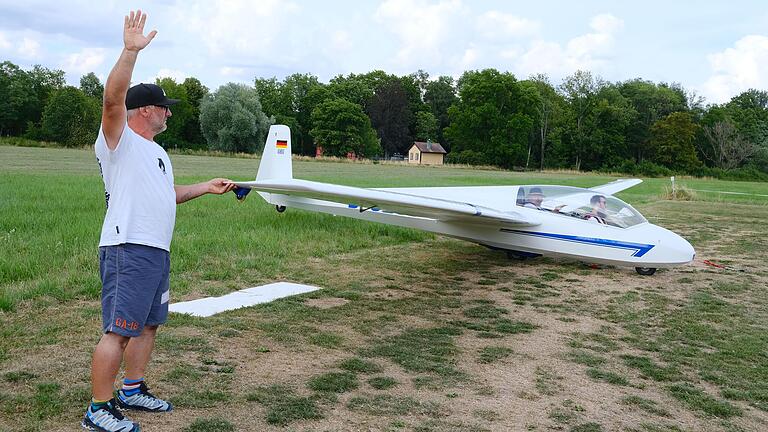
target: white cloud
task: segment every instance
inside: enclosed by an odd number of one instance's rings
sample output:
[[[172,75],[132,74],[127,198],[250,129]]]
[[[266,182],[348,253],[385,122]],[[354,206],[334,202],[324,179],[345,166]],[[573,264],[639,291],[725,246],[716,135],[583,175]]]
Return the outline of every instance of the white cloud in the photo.
[[[599,33],[614,33],[622,29],[624,24],[622,20],[610,14],[601,14],[592,18],[590,23],[590,27],[594,30]]]
[[[503,49],[499,52],[499,56],[507,60],[513,60],[519,57],[523,54],[523,50],[517,47],[509,47],[511,48]]]
[[[742,38],[735,43],[733,47],[724,50],[707,56],[712,70],[712,74],[702,87],[701,93],[709,102],[720,103],[726,102],[733,96],[750,88],[764,88],[768,87],[768,42],[768,37],[759,35],[750,35]]]
[[[183,82],[186,78],[190,76],[188,73],[177,70],[170,69],[166,68],[161,68],[155,77],[155,79],[172,78],[175,82],[179,83]],[[151,81],[154,82],[154,80]]]
[[[80,75],[94,71],[104,62],[105,56],[105,49],[101,48],[84,48],[79,52],[66,56],[61,66],[66,72]]]
[[[479,33],[487,38],[494,39],[528,37],[536,35],[540,29],[540,24],[539,22],[496,11],[489,11],[478,17],[476,26]]]
[[[331,45],[334,51],[349,51],[352,47],[352,43],[350,35],[348,32],[341,30],[337,30],[332,33],[331,39]]]
[[[521,55],[517,60],[516,67],[521,72],[523,77],[537,73],[546,73],[556,75],[566,74],[567,62],[562,48],[558,43],[542,41],[534,41],[528,50]]]
[[[0,49],[4,49],[3,50],[11,48],[12,46],[11,42],[9,41],[3,32],[0,32]]]
[[[39,56],[40,44],[37,40],[27,37],[23,37],[22,41],[18,47],[18,51],[21,56],[27,58],[35,58]]]
[[[189,32],[200,36],[202,44],[206,46],[212,55],[220,57],[235,57],[257,59],[268,56],[268,52],[274,52],[273,45],[284,42],[292,33],[290,16],[300,10],[295,3],[279,0],[262,0],[258,2],[247,0],[207,1],[177,1],[178,21],[186,25]]]
[[[245,75],[246,71],[244,68],[234,67],[230,67],[226,66],[221,68],[220,67],[219,72],[222,76],[231,77],[240,77],[244,75]]]
[[[465,50],[460,62],[463,69],[471,69],[476,63],[478,59],[479,55],[478,50],[474,48],[469,48]]]
[[[453,25],[453,21],[458,19],[462,8],[461,0],[443,0],[436,3],[429,3],[423,0],[386,0],[380,5],[375,14],[375,18],[400,38],[401,45],[395,59],[398,68],[406,70],[416,67],[421,68],[432,68],[445,62],[445,56],[440,48],[447,47],[455,50],[457,47],[446,41],[458,27]]]
[[[527,51],[518,58],[516,67],[525,76],[537,73],[545,73],[555,76],[564,76],[574,72],[579,69],[600,72],[607,64],[615,49],[615,34],[623,28],[623,20],[609,14],[602,14],[591,18],[590,27],[593,31],[570,39],[562,46],[558,43],[539,40],[533,41]]]

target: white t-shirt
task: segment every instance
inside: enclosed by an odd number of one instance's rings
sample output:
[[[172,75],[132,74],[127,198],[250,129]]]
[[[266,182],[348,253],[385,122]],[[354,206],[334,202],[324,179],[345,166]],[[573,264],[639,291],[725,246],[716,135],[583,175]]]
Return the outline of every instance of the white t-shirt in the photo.
[[[101,128],[95,144],[95,152],[105,186],[105,196],[107,208],[100,239],[99,246],[108,246],[126,243],[140,244],[163,249],[169,251],[175,222],[176,206],[176,198],[173,173],[171,162],[167,154],[161,146],[138,135],[126,123],[115,151],[107,147],[105,136]]]

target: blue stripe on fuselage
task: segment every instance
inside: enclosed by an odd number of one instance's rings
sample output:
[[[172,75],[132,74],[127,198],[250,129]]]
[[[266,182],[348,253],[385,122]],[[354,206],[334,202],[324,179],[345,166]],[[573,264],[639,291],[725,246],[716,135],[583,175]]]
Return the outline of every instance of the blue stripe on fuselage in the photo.
[[[531,236],[565,241],[586,244],[623,249],[634,250],[633,257],[641,257],[653,248],[656,245],[648,244],[644,244],[589,237],[576,236],[560,234],[526,231],[501,228],[501,231],[504,232]]]

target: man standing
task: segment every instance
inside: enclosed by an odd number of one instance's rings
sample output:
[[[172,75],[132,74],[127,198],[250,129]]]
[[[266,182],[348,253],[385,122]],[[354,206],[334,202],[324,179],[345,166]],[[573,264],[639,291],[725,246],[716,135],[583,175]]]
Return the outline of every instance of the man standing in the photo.
[[[144,374],[153,349],[157,328],[167,320],[169,295],[169,250],[175,221],[176,205],[208,193],[223,194],[235,186],[228,180],[219,178],[193,185],[175,185],[171,162],[167,154],[153,139],[167,128],[166,121],[171,115],[170,106],[180,101],[167,98],[162,89],[154,84],[141,84],[128,88],[139,51],[145,48],[157,34],[154,30],[145,36],[143,31],[147,16],[139,10],[124,18],[124,47],[106,82],[104,93],[102,123],[95,146],[95,151],[105,186],[107,209],[99,242],[100,274],[102,281],[102,308],[103,334],[93,354],[91,376],[93,398],[82,421],[83,428],[98,431],[139,432],[139,426],[122,415],[118,408],[158,412],[172,411],[171,404],[151,394],[144,382]],[[125,383],[114,398],[114,382],[123,359],[125,363]]]

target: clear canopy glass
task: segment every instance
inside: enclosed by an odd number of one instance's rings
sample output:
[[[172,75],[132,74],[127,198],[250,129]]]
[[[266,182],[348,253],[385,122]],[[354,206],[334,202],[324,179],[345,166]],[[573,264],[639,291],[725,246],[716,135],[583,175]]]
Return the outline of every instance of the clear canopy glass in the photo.
[[[601,194],[588,189],[563,186],[528,185],[519,187],[516,201],[516,205],[557,213],[562,215],[581,219],[594,223],[598,223],[624,228],[647,222],[645,218],[630,205],[619,199],[610,195]]]

